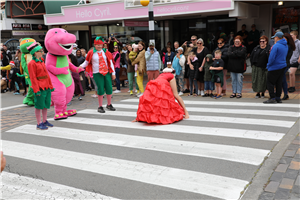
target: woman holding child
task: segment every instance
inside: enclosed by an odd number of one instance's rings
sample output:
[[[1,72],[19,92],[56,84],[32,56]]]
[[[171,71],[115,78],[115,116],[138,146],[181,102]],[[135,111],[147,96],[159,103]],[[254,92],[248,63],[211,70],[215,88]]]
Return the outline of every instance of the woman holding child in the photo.
[[[138,45],[139,52],[138,55],[134,61],[132,61],[132,65],[138,64],[137,77],[137,82],[139,89],[140,93],[137,94],[137,97],[141,97],[143,95],[144,91],[143,80],[144,74],[146,71],[146,66],[145,49],[145,45],[141,40]]]
[[[137,82],[136,76],[135,67],[132,63],[136,58],[138,53],[138,45],[134,44],[133,45],[129,44],[127,48],[128,48],[128,50],[126,54],[127,73],[128,76],[129,86],[130,95],[133,95],[133,84],[135,81],[136,85],[136,89],[139,94],[139,88]]]

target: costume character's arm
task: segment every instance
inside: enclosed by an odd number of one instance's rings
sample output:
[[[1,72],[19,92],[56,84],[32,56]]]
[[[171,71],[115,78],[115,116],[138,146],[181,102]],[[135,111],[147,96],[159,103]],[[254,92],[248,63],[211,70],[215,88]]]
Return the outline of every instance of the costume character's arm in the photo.
[[[75,66],[70,62],[69,63],[69,69],[73,72],[80,73],[78,72],[85,71],[81,68],[79,68]]]
[[[68,69],[69,67],[58,68],[55,66],[51,65],[47,65],[47,70],[54,75],[64,74],[68,74],[69,73]]]
[[[10,65],[6,65],[8,66],[0,67],[0,70],[10,70],[11,68],[11,66]]]

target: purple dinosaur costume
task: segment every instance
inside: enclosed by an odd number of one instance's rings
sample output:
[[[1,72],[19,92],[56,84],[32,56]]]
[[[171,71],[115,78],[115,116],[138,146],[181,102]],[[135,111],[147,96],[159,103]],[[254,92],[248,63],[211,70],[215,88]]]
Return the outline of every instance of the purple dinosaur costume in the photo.
[[[71,100],[73,96],[75,87],[74,86],[74,82],[70,71],[79,73],[83,70],[76,67],[68,60],[68,55],[72,53],[73,45],[76,41],[76,36],[67,32],[66,30],[59,28],[53,28],[48,31],[45,38],[45,45],[48,51],[46,59],[46,67],[49,73],[53,86],[55,90],[52,94],[52,102],[55,108],[55,114],[54,119],[57,120],[61,119],[65,119],[69,116],[72,116],[77,114],[76,110],[67,110],[67,105]]]

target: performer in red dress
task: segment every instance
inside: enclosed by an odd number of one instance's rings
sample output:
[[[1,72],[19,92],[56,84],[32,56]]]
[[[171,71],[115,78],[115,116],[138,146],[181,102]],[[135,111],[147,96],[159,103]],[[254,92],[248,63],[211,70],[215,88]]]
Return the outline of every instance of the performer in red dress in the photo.
[[[143,96],[140,97],[138,110],[136,119],[132,122],[141,121],[149,123],[164,124],[170,124],[183,119],[184,115],[186,120],[190,117],[185,107],[184,103],[182,99],[178,94],[177,90],[176,81],[173,74],[169,72],[167,72],[159,75],[157,79],[149,81],[147,85]],[[177,101],[176,103],[175,98]]]

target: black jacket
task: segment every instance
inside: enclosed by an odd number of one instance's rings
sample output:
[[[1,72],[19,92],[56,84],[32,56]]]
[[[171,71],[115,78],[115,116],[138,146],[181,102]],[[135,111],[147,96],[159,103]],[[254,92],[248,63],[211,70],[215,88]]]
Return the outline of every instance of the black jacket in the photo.
[[[10,64],[9,63],[11,59],[10,53],[8,54],[4,51],[2,51],[3,58],[2,61],[2,66],[6,66]]]
[[[256,67],[265,68],[267,67],[268,60],[270,51],[270,47],[268,44],[265,49],[261,49],[259,45],[258,46],[254,48],[251,54],[250,58],[251,66],[255,65]]]
[[[245,62],[247,54],[247,50],[245,46],[243,45],[242,45],[238,47],[233,46],[229,47],[228,52],[228,63],[227,68],[229,72],[240,73],[244,73],[246,70],[246,64]]]
[[[197,60],[193,62],[191,60],[191,64],[194,66],[194,70],[191,70],[189,66],[188,73],[189,78],[196,79],[198,74],[199,70],[198,70],[200,66],[200,63],[198,59]]]
[[[228,57],[228,48],[225,44],[222,48],[217,47],[213,52],[213,59],[215,56],[215,52],[216,50],[220,50],[222,53],[221,59],[224,61],[224,68],[222,69],[227,69]]]

